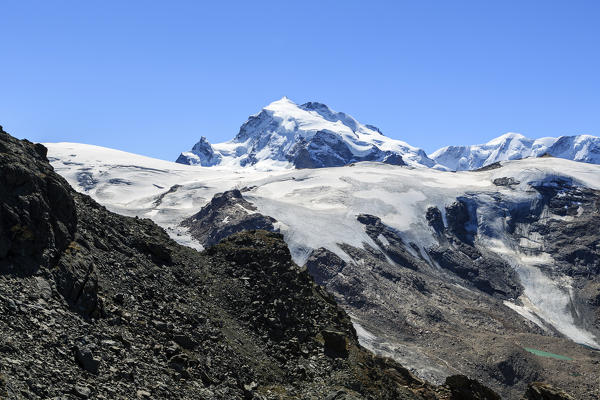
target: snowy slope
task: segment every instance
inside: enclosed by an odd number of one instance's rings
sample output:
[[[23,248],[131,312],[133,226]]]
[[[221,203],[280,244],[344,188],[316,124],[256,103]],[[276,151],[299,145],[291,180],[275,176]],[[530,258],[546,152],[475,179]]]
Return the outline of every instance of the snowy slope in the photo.
[[[466,146],[449,146],[440,149],[429,155],[435,162],[451,170],[471,170],[483,167],[499,161],[513,160],[531,157],[539,157],[546,154],[560,158],[589,163],[600,164],[600,138],[588,135],[568,136],[562,136],[558,138],[547,137],[533,140],[517,133],[507,133],[485,144]]]
[[[404,142],[386,137],[375,127],[362,124],[349,115],[332,110],[324,104],[314,102],[298,105],[285,97],[270,104],[258,113],[252,116],[242,125],[238,134],[231,141],[211,145],[204,137],[188,152],[182,153],[177,160],[178,163],[207,166],[253,166],[260,169],[289,168],[312,168],[342,166],[358,161],[377,161],[396,165],[425,166],[430,167],[434,165],[423,150],[411,146]]]
[[[553,158],[537,158],[508,162],[501,168],[477,172],[446,172],[428,168],[408,168],[367,162],[341,168],[276,170],[265,173],[254,167],[235,169],[220,167],[206,168],[162,161],[95,146],[66,143],[48,143],[49,157],[55,169],[77,189],[90,195],[113,211],[152,219],[166,228],[173,237],[185,244],[194,243],[178,226],[179,222],[195,213],[217,193],[234,188],[250,188],[243,196],[258,208],[258,212],[275,218],[296,262],[303,265],[312,250],[321,247],[331,250],[344,260],[349,258],[339,245],[343,243],[361,248],[367,245],[377,247],[356,218],[358,214],[376,215],[401,234],[406,243],[416,243],[423,250],[437,241],[425,217],[428,207],[435,206],[442,210],[460,196],[472,196],[478,203],[479,243],[491,249],[509,261],[519,275],[525,290],[519,305],[510,301],[505,304],[535,323],[543,321],[577,342],[599,347],[599,339],[585,328],[577,325],[571,312],[571,281],[566,277],[546,275],[547,266],[553,263],[551,255],[542,253],[535,256],[522,254],[506,232],[506,222],[504,216],[495,212],[498,195],[515,204],[535,203],[536,194],[527,183],[551,181],[563,177],[582,187],[600,190],[600,166]],[[503,187],[493,184],[494,179],[512,177],[515,184]]]

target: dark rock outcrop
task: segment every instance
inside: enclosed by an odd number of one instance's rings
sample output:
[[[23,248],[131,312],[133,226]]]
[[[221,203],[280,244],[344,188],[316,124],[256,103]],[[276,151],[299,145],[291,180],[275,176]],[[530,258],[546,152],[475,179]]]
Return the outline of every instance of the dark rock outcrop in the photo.
[[[260,229],[270,231],[276,231],[274,225],[277,221],[273,218],[256,212],[256,207],[252,204],[244,199],[241,192],[236,189],[215,195],[209,204],[204,206],[199,212],[183,221],[181,225],[189,228],[190,234],[204,246],[208,247],[217,243],[221,240],[235,233],[243,231]]]
[[[365,230],[367,234],[377,245],[383,252],[387,256],[395,263],[402,267],[417,270],[425,266],[425,262],[422,257],[415,256],[416,253],[420,255],[420,251],[413,242],[409,244],[405,243],[399,233],[394,229],[382,223],[380,218],[372,215],[364,214],[357,215],[357,220],[365,226]]]
[[[521,400],[574,400],[574,398],[563,391],[559,389],[555,388],[550,385],[538,382],[534,382],[529,385],[527,391]]]
[[[287,155],[288,160],[297,168],[314,168],[335,167],[347,165],[354,162],[367,161],[379,161],[387,164],[396,165],[406,165],[401,155],[389,151],[385,151],[373,146],[369,153],[359,156],[354,155],[349,146],[339,134],[333,132],[323,131],[319,131],[309,140],[301,140],[296,143]]]
[[[463,375],[454,375],[447,378],[445,384],[449,387],[452,394],[451,399],[460,400],[501,400],[500,396],[496,393],[475,380],[469,378]]]
[[[518,297],[520,290],[519,279],[513,268],[504,260],[494,253],[477,247],[474,243],[476,231],[475,205],[465,199],[460,199],[446,208],[446,214],[447,226],[445,226],[440,210],[436,207],[431,207],[427,210],[426,219],[430,225],[438,235],[439,245],[428,249],[428,254],[441,267],[453,273],[478,289],[488,294],[498,296],[505,299]]]
[[[511,186],[520,184],[520,182],[511,177],[500,177],[502,178],[497,178],[493,180],[493,184],[497,186],[504,186],[509,187]]]
[[[324,285],[333,278],[345,268],[346,262],[334,253],[324,248],[318,248],[320,249],[313,250],[309,256],[305,265],[317,284]]]
[[[68,185],[64,179],[56,174],[46,160],[46,149],[41,145],[34,145],[27,141],[3,140],[0,144],[0,234],[0,272],[4,273],[8,272],[23,275],[35,274],[42,267],[48,267],[56,262],[60,255],[69,245],[74,238],[77,219],[74,202],[70,194]],[[9,136],[0,131],[0,135]]]

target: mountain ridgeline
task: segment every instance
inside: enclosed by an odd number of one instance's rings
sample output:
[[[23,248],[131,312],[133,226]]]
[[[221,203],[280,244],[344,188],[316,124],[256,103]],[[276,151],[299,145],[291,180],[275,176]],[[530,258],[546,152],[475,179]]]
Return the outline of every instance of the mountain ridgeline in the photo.
[[[600,163],[600,138],[588,135],[566,136],[555,138],[528,139],[522,135],[513,133],[506,134],[482,145],[444,147],[428,155],[422,150],[399,140],[388,138],[375,126],[362,124],[348,114],[333,111],[325,104],[313,102],[298,105],[285,97],[270,104],[245,122],[236,136],[228,142],[212,144],[204,137],[192,147],[191,151],[181,153],[176,162],[190,165],[236,167],[253,166],[260,169],[289,168],[311,168],[338,167],[361,161],[370,161],[415,167],[431,167],[447,170],[474,170],[501,161],[520,159],[530,157],[551,156],[589,163]]]
[[[401,141],[388,138],[372,125],[363,125],[347,114],[334,111],[322,103],[310,102],[298,105],[285,97],[270,104],[257,114],[250,117],[241,127],[239,132],[231,141],[212,145],[203,137],[191,150],[180,155],[176,162],[186,164],[208,166],[253,166],[264,169],[275,168],[317,168],[342,166],[361,161],[375,161],[395,165],[426,166],[430,167],[435,164],[424,152]]]
[[[538,139],[529,139],[522,135],[514,133],[507,133],[483,145],[460,146],[449,146],[438,150],[430,155],[435,162],[451,170],[475,170],[501,161],[514,160],[530,157],[537,157],[550,156],[588,163],[600,164],[600,138],[588,135],[566,136],[555,138],[550,137]]]

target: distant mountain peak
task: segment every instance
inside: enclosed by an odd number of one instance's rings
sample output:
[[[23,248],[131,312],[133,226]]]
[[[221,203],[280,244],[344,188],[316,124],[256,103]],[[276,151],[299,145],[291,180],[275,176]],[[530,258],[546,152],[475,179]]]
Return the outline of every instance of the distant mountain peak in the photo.
[[[513,132],[509,132],[502,135],[487,142],[488,145],[495,145],[514,140],[528,140],[530,139],[526,138],[523,134]]]
[[[501,161],[520,159],[530,157],[539,157],[546,155],[583,162],[600,164],[600,138],[590,135],[562,136],[557,138],[547,137],[536,139],[530,139],[521,134],[511,132],[500,136],[484,144],[465,146],[450,146],[442,148],[429,155],[437,164],[451,170],[473,170]]]
[[[204,137],[188,152],[182,153],[176,161],[180,163],[212,166],[216,165],[237,167],[253,166],[264,169],[283,168],[315,168],[341,166],[360,161],[374,161],[397,165],[424,166],[430,167],[434,165],[423,150],[411,146],[401,141],[385,137],[374,125],[364,125],[348,114],[335,111],[323,103],[317,102],[309,102],[299,105],[285,96],[266,106],[259,112],[249,117],[231,141],[211,145]]]

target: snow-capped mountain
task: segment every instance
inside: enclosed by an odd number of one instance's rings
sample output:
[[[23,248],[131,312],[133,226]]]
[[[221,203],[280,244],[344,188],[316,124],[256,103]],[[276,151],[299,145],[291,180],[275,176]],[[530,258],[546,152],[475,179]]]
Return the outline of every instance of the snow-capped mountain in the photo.
[[[501,161],[511,160],[548,155],[560,158],[589,163],[600,164],[600,138],[588,135],[568,136],[562,136],[558,138],[548,137],[537,139],[530,139],[518,133],[507,133],[485,144],[465,146],[450,146],[442,148],[429,155],[436,163],[451,170],[473,170]]]
[[[252,116],[242,125],[238,134],[230,141],[211,145],[204,136],[193,147],[191,151],[182,153],[177,160],[177,163],[207,166],[254,166],[259,169],[290,168],[316,168],[341,166],[360,161],[376,161],[388,164],[431,167],[435,164],[423,150],[411,146],[404,142],[386,137],[375,126],[362,124],[352,117],[342,112],[335,112],[322,103],[313,102],[297,105],[286,97],[270,104],[258,113]]]
[[[183,245],[212,245],[201,236],[218,238],[241,229],[261,228],[281,231],[295,261],[305,266],[318,282],[331,292],[352,316],[361,344],[376,351],[395,358],[423,377],[439,383],[458,370],[480,378],[513,399],[527,377],[534,376],[578,388],[579,394],[591,391],[579,377],[596,370],[592,348],[600,348],[598,253],[598,203],[600,196],[600,166],[555,158],[533,158],[505,162],[498,168],[475,171],[448,172],[429,168],[407,168],[370,162],[339,168],[277,169],[267,172],[254,168],[202,167],[158,160],[100,147],[68,143],[47,144],[50,163],[78,190],[83,191],[117,213],[153,219]],[[526,348],[540,349],[578,359],[574,372],[543,365]],[[519,378],[501,372],[521,367]]]

